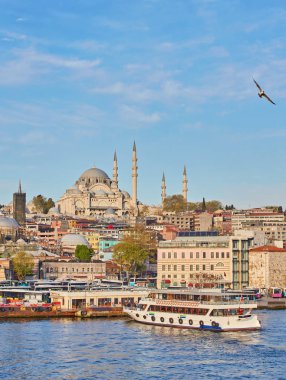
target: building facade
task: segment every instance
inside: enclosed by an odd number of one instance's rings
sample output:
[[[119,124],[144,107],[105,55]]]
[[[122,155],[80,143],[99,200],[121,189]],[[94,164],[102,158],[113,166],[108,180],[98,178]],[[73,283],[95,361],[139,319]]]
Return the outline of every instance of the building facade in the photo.
[[[264,245],[266,246],[257,247],[250,250],[249,257],[249,286],[267,289],[271,287],[275,287],[286,288],[286,249],[270,245]]]
[[[157,256],[157,269],[158,287],[163,286],[165,282],[174,286],[200,284],[214,282],[237,289],[241,289],[249,285],[249,249],[253,246],[254,242],[253,234],[244,233],[231,236],[198,236],[178,237],[173,240],[160,242],[158,247]]]

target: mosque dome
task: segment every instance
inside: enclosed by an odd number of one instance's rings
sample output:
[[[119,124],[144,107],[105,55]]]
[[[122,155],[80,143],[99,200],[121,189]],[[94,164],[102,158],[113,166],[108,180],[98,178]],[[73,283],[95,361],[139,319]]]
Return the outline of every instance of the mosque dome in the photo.
[[[58,207],[53,207],[49,209],[48,214],[51,215],[59,215],[60,213]]]
[[[61,242],[62,246],[72,246],[76,247],[78,245],[82,245],[89,246],[89,242],[86,239],[86,238],[78,234],[66,234],[61,238]]]
[[[24,240],[20,238],[21,239],[19,239],[16,241],[17,245],[26,245],[27,244]]]
[[[0,229],[11,229],[15,230],[19,228],[19,225],[15,219],[3,216],[0,216]]]
[[[102,170],[95,167],[92,167],[81,174],[80,179],[92,179],[96,178],[105,179],[109,179],[109,176]]]

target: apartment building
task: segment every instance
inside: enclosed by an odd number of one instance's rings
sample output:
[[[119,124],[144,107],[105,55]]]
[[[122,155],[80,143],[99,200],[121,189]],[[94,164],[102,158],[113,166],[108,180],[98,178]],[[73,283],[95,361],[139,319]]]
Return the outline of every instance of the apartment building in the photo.
[[[207,283],[212,282],[221,283],[227,286],[232,286],[235,290],[249,285],[248,268],[248,259],[249,249],[253,244],[254,239],[252,234],[248,236],[244,234],[242,235],[228,236],[178,237],[174,240],[170,241],[163,241],[159,243],[157,258],[157,269],[158,287],[166,286],[164,284],[170,284],[174,286],[187,285],[192,285],[196,283]]]

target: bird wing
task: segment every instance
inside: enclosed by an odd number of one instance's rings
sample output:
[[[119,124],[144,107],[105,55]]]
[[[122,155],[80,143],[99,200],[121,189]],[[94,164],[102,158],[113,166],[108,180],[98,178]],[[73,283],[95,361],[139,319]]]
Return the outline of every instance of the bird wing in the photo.
[[[267,94],[264,93],[262,96],[263,96],[270,102],[275,105],[275,104],[270,98]]]
[[[262,89],[259,85],[255,80],[253,77],[253,80],[256,85],[261,92],[262,90]]]

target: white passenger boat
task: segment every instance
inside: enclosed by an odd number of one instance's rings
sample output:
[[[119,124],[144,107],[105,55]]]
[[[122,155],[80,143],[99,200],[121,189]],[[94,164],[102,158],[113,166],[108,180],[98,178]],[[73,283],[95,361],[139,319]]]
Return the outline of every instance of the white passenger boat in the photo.
[[[256,315],[251,314],[252,309],[257,308],[257,302],[250,296],[243,296],[242,293],[231,293],[211,290],[207,291],[182,289],[176,290],[152,290],[148,296],[140,301],[135,307],[125,307],[124,310],[133,320],[146,324],[191,329],[209,330],[218,332],[225,331],[252,330],[257,330],[261,328],[261,324]]]

